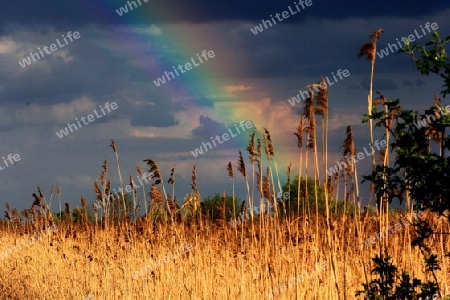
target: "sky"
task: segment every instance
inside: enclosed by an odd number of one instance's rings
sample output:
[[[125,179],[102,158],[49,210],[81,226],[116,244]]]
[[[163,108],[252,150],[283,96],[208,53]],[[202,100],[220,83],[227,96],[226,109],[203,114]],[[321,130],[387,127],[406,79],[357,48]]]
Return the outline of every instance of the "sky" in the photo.
[[[423,34],[424,25],[435,23],[441,36],[450,36],[450,3],[440,0],[430,0],[426,2],[378,1],[371,6],[361,1],[267,1],[165,1],[159,0],[119,1],[115,0],[41,1],[22,0],[7,2],[0,11],[0,152],[0,162],[0,208],[7,203],[20,209],[32,207],[32,195],[41,186],[49,201],[50,186],[61,185],[63,202],[78,206],[82,195],[89,201],[95,200],[94,181],[99,178],[103,162],[107,158],[113,188],[120,188],[116,158],[109,145],[114,140],[118,149],[120,169],[124,182],[137,175],[136,166],[149,170],[143,160],[152,159],[157,163],[166,182],[173,166],[176,174],[175,194],[180,202],[191,190],[192,167],[196,166],[198,188],[202,196],[232,191],[226,167],[229,161],[236,167],[239,150],[243,151],[248,170],[252,169],[245,148],[251,129],[238,133],[234,124],[249,122],[258,130],[269,129],[273,141],[281,181],[291,161],[294,175],[298,173],[298,151],[295,133],[303,107],[302,103],[291,105],[288,101],[308,85],[328,76],[333,85],[329,85],[329,166],[333,165],[341,156],[346,127],[352,125],[358,152],[369,145],[368,127],[360,122],[366,112],[370,64],[364,59],[357,60],[358,49],[369,40],[368,34],[384,28],[377,50],[383,49],[403,36],[418,33],[417,43],[423,44],[431,39],[431,33]],[[440,93],[442,82],[437,76],[423,76],[416,70],[410,57],[391,53],[376,59],[374,91],[379,91],[390,99],[399,99],[404,108],[422,110],[432,105],[433,95]],[[231,131],[237,135],[196,157],[191,152],[214,137]],[[61,137],[61,129],[94,113],[87,123]],[[246,188],[242,176],[236,173],[236,194],[244,199]],[[359,175],[370,173],[371,160],[367,158],[358,163]],[[277,22],[255,34],[255,27],[278,14]],[[340,70],[348,70],[349,76],[333,81],[332,76]],[[165,83],[155,84],[167,71],[174,74]],[[21,156],[12,164],[7,159],[9,154]],[[56,212],[58,199],[54,194],[51,207]],[[172,69],[191,64],[182,71]]]

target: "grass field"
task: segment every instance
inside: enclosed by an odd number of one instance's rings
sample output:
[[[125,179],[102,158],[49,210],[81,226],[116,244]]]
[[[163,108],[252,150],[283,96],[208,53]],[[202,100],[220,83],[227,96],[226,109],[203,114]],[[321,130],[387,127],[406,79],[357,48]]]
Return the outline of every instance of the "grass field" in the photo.
[[[10,246],[18,246],[2,256],[0,266],[0,299],[272,299],[355,299],[355,293],[366,280],[370,278],[371,259],[379,250],[378,241],[369,247],[364,241],[374,236],[377,220],[375,216],[344,216],[332,218],[331,248],[327,242],[325,229],[315,233],[315,224],[301,218],[289,221],[264,215],[254,221],[255,227],[253,236],[249,222],[235,230],[231,226],[206,222],[188,225],[153,225],[144,219],[140,220],[135,224],[111,226],[103,229],[92,225],[64,223],[39,231],[37,239],[30,227],[3,224],[0,241],[0,256]],[[406,217],[395,213],[388,222],[393,225],[405,224],[389,236],[388,253],[392,255],[394,264],[419,278],[425,278],[423,259],[421,252],[409,245],[413,234]],[[447,235],[431,236],[430,245],[442,264],[437,277],[443,288],[450,282],[449,259],[443,256],[450,250],[450,243]],[[428,215],[422,218],[428,218],[439,232],[450,232],[448,221]],[[324,221],[321,217],[319,228],[323,228]]]

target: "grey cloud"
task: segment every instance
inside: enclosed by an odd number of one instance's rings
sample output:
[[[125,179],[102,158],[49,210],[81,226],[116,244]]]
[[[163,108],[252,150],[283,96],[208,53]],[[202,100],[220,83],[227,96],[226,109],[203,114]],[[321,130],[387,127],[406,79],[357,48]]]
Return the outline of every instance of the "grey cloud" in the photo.
[[[210,139],[210,137],[213,137],[218,134],[220,135],[227,131],[227,127],[222,123],[216,121],[207,116],[201,115],[199,119],[200,123],[200,126],[192,130],[192,134],[195,136],[200,137],[204,139]]]

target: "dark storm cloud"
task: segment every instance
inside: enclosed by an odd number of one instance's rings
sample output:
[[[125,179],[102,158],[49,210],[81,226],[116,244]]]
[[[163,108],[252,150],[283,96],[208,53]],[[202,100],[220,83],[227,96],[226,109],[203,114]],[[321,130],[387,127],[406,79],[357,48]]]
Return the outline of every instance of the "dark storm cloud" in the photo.
[[[407,80],[403,80],[402,82],[402,85],[406,87],[412,87],[416,86],[417,87],[421,87],[425,85],[426,83],[421,79],[419,78],[414,81]]]
[[[172,113],[172,110],[166,105],[160,105],[156,106],[141,106],[129,107],[129,116],[131,119],[131,126],[144,126],[165,127],[174,126],[179,124],[179,122]]]
[[[351,86],[350,84],[347,88],[347,90],[353,90],[357,91],[361,90],[361,86],[353,84]]]
[[[247,20],[258,21],[269,18],[269,14],[281,13],[288,10],[288,6],[294,7],[294,1],[287,1],[269,2],[252,0],[248,1],[212,1],[190,0],[189,2],[180,0],[171,1],[161,0],[151,0],[147,2],[140,0],[141,6],[135,1],[138,7],[120,17],[115,10],[127,4],[127,1],[111,0],[92,0],[68,1],[46,0],[39,1],[21,0],[8,2],[8,6],[0,10],[1,25],[10,24],[57,24],[61,26],[91,24],[155,23],[162,22],[190,22],[197,23],[213,21],[234,20]],[[411,2],[405,3],[400,1],[380,0],[372,4],[362,1],[326,1],[312,0],[312,5],[303,11],[296,17],[288,18],[285,22],[299,22],[308,17],[316,18],[341,19],[352,17],[399,16],[404,17],[417,17],[438,12],[449,5],[441,0],[430,0],[425,4],[421,2]]]
[[[208,138],[213,137],[216,135],[220,135],[228,131],[225,125],[226,124],[220,123],[218,122],[210,118],[211,117],[201,115],[199,119],[200,123],[200,126],[192,130],[192,135],[200,137],[204,139],[210,139]]]
[[[240,49],[228,59],[242,67],[234,70],[229,74],[235,78],[247,78],[251,77],[266,78],[286,78],[308,74],[315,77],[328,76],[340,69],[348,69],[352,75],[370,74],[371,65],[365,58],[358,59],[357,54],[361,46],[369,40],[368,34],[382,26],[385,30],[378,44],[378,50],[384,50],[389,43],[394,43],[397,38],[412,33],[427,21],[402,18],[383,20],[374,18],[363,21],[348,20],[344,22],[325,20],[310,20],[299,26],[281,25],[272,27],[262,33],[255,36],[247,29],[232,28],[235,35],[224,35],[224,43],[227,47]],[[381,59],[377,56],[375,73],[381,73],[403,72],[407,73],[411,71],[412,61],[408,54],[391,54]],[[427,20],[436,20],[440,25],[438,30],[444,37],[449,29],[448,22],[444,22],[445,17],[443,13],[433,17],[426,17]],[[419,44],[425,44],[433,37],[429,34],[416,42]],[[227,56],[226,48],[217,50],[217,58]],[[256,22],[249,26],[257,25]]]
[[[384,78],[380,78],[380,79],[375,78],[373,84],[373,88],[377,90],[396,90],[398,89],[398,85],[393,81],[389,79]],[[366,77],[366,79],[362,80],[361,85],[362,88],[367,89],[369,88],[369,81]]]
[[[425,82],[421,79],[420,78],[415,81],[415,85],[418,87],[424,86],[425,84]]]
[[[130,68],[126,64],[127,60],[113,55],[110,50],[86,43],[81,39],[75,43],[71,44],[67,51],[72,60],[64,63],[61,58],[53,57],[44,57],[23,69],[18,63],[0,72],[0,79],[5,86],[0,92],[1,102],[25,102],[30,101],[41,104],[49,104],[69,102],[75,98],[85,95],[107,97],[120,87],[125,82],[123,73]],[[21,71],[15,76],[11,76],[12,72],[16,72]],[[42,65],[49,65],[48,69]]]
[[[403,80],[402,83],[402,85],[406,87],[410,87],[414,86],[414,82],[413,82],[409,80]]]

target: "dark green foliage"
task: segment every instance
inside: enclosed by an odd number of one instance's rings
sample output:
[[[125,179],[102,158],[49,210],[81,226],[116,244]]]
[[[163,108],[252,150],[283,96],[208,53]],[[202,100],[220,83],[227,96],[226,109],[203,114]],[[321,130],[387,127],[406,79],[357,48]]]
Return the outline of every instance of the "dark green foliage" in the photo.
[[[123,190],[123,196],[122,198],[122,193],[118,193],[114,196],[111,197],[113,205],[112,206],[113,213],[115,213],[122,216],[124,213],[122,202],[123,203],[124,201],[127,209],[126,212],[126,218],[130,218],[134,215],[133,200],[132,196],[133,197],[131,193],[127,193]],[[118,206],[122,207],[121,208],[121,212],[119,214],[118,210]]]
[[[450,115],[447,110],[443,111],[440,100],[435,98],[435,105],[420,115],[415,111],[405,110],[400,107],[398,100],[385,100],[387,112],[379,111],[374,108],[372,116],[365,116],[364,122],[371,118],[376,121],[376,126],[389,128],[392,138],[391,149],[396,153],[394,167],[378,166],[372,173],[364,178],[374,183],[378,204],[381,200],[381,195],[386,195],[385,201],[391,202],[394,197],[401,199],[403,193],[408,190],[415,204],[415,208],[428,209],[443,214],[445,210],[450,210],[450,155],[450,139],[445,129],[450,126]],[[363,295],[365,299],[434,299],[442,297],[435,272],[440,269],[437,255],[431,253],[431,249],[426,245],[425,240],[435,233],[426,221],[414,223],[416,236],[411,245],[419,248],[424,258],[426,272],[432,280],[423,281],[412,277],[406,272],[399,274],[397,269],[391,262],[388,254],[381,254],[372,259],[375,265],[371,273],[375,275],[375,279],[362,285],[364,289],[357,292],[356,296]],[[445,46],[450,40],[449,36],[443,41],[436,31],[433,39],[424,46],[416,45],[412,47],[407,43],[401,51],[411,55],[418,70],[423,74],[435,73],[444,78],[444,85],[443,96],[450,93],[450,60],[445,50]]]
[[[309,178],[307,180],[307,185],[308,195],[306,196],[306,190],[305,179],[301,177],[300,194],[300,216],[305,208],[307,212],[309,206],[310,212],[315,212],[315,201],[314,180]],[[283,199],[286,207],[287,212],[298,214],[298,177],[297,175],[291,183],[290,194],[287,198],[285,192],[289,191],[287,183],[283,186],[283,197],[280,193],[278,199]],[[346,212],[351,213],[355,211],[354,207],[346,202],[344,206],[344,201],[340,201],[333,199],[329,198],[330,210],[333,212],[343,212],[345,207]],[[318,202],[319,212],[325,215],[326,208],[325,201],[325,193],[324,186],[317,181],[318,195]],[[309,200],[305,202],[305,196]]]
[[[441,294],[439,285],[436,282],[435,270],[440,270],[438,263],[437,256],[430,253],[430,249],[423,243],[433,232],[425,222],[419,222],[412,225],[416,227],[417,236],[413,242],[413,246],[418,246],[424,255],[425,267],[425,271],[431,275],[434,281],[423,281],[419,279],[413,278],[406,272],[399,273],[397,267],[392,264],[389,256],[377,256],[372,259],[375,265],[371,272],[376,277],[368,283],[363,284],[363,290],[357,291],[356,296],[364,295],[364,299],[402,300],[405,299],[436,299],[435,297]]]
[[[64,212],[58,213],[53,213],[54,219],[57,223],[60,223],[64,221],[69,221],[71,217],[73,223],[81,223],[83,220],[83,214],[85,214],[84,210],[81,208],[80,210],[74,209],[71,210],[71,216],[69,216],[63,211]],[[88,212],[87,211],[87,216],[88,220],[92,220],[93,219],[92,215]]]
[[[422,46],[417,44],[411,47],[408,42],[399,52],[404,52],[409,54],[413,58],[415,65],[420,72],[425,75],[429,75],[430,73],[434,73],[444,78],[444,89],[441,93],[445,96],[450,93],[450,60],[446,52],[445,45],[450,42],[450,36],[442,40],[438,32],[434,32],[433,35],[434,39]],[[415,55],[418,51],[419,56]]]
[[[373,173],[368,176],[364,176],[365,180],[371,181],[375,184],[376,192],[379,196],[386,192],[388,197],[383,200],[391,202],[396,196],[393,191],[404,192],[407,187],[406,182],[408,182],[410,197],[416,201],[416,205],[422,209],[428,208],[442,214],[446,209],[450,209],[450,155],[450,139],[447,133],[447,129],[450,125],[450,113],[442,104],[439,108],[436,103],[422,114],[416,111],[406,110],[399,105],[400,100],[386,100],[387,112],[378,111],[375,106],[371,116],[365,116],[363,123],[372,118],[375,122],[376,127],[386,127],[388,123],[392,123],[389,129],[391,134],[391,146],[396,155],[395,164],[390,168],[384,169],[380,167],[376,168]],[[400,52],[405,52],[411,55],[417,67],[422,74],[436,73],[445,79],[443,96],[450,92],[450,60],[445,50],[445,44],[450,41],[450,37],[441,41],[439,34],[434,33],[434,39],[424,46],[415,45],[411,48],[408,43]],[[383,179],[383,171],[387,175],[385,183]],[[421,56],[416,56],[417,51]]]
[[[233,218],[233,196],[226,196],[225,199],[217,193],[213,196],[209,196],[203,199],[202,204],[203,208],[202,209],[206,215],[209,220],[214,221],[222,220],[224,211],[225,209],[225,216],[227,221]],[[240,214],[239,213],[239,209],[241,200],[235,198],[236,215]]]

